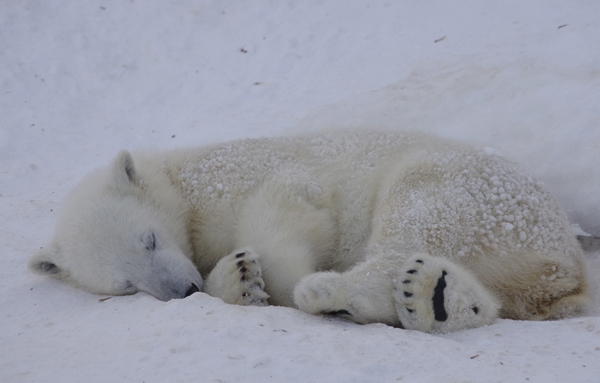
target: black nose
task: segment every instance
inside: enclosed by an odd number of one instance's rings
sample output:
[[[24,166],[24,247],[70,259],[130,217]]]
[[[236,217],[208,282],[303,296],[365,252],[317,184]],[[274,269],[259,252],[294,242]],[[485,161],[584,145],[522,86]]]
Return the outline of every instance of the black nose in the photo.
[[[195,293],[200,291],[196,284],[192,283],[190,288],[187,291],[185,295],[186,298],[194,293]]]

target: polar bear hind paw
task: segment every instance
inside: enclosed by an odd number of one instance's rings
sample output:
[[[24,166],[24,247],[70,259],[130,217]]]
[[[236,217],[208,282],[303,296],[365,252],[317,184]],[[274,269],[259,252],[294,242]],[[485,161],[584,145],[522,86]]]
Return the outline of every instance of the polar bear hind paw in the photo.
[[[209,295],[221,298],[227,303],[248,306],[267,306],[269,296],[264,290],[265,284],[262,278],[262,273],[258,255],[250,249],[241,249],[233,252],[219,261],[216,266],[210,274],[207,281],[205,290]]]
[[[394,299],[397,314],[404,328],[433,333],[442,333],[464,329],[478,327],[492,323],[497,316],[499,305],[491,293],[476,279],[468,271],[448,260],[423,254],[418,254],[407,260],[394,280]]]

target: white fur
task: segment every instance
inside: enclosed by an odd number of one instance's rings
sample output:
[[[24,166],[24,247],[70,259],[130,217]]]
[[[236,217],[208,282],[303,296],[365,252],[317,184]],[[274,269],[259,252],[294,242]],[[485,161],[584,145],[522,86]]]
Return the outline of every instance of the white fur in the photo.
[[[360,323],[379,322],[434,332],[455,330],[491,323],[498,313],[507,318],[536,319],[565,316],[581,308],[587,300],[582,254],[565,215],[544,186],[501,157],[436,138],[411,133],[356,131],[283,138],[243,140],[191,150],[139,156],[134,163],[128,152],[121,152],[111,167],[88,176],[66,200],[53,242],[33,257],[29,267],[38,273],[51,275],[100,294],[125,294],[143,290],[163,300],[187,295],[192,284],[202,289],[201,274],[208,278],[205,291],[230,303],[262,305],[268,297],[271,304],[296,307],[311,313],[335,313]],[[443,321],[435,320],[431,303],[441,273],[445,273],[444,306],[449,318]],[[428,261],[419,267],[419,276],[411,275],[410,292],[399,281],[414,265],[416,253]],[[418,308],[417,315],[407,316],[408,309]]]

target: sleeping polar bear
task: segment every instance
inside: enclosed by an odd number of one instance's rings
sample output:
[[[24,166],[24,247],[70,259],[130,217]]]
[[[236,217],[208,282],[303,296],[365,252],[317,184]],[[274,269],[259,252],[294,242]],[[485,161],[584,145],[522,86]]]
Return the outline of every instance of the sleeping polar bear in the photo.
[[[52,276],[95,293],[119,295],[144,291],[162,300],[182,298],[201,290],[228,303],[244,305],[284,305],[315,314],[335,314],[360,323],[376,322],[429,332],[446,332],[489,324],[497,317],[534,320],[563,317],[581,309],[587,301],[582,253],[563,211],[544,186],[489,149],[476,150],[460,144],[420,134],[383,131],[346,131],[285,138],[249,139],[193,149],[136,156],[135,163],[128,151],[121,151],[110,167],[91,173],[65,200],[52,243],[35,254],[28,265],[34,272]]]

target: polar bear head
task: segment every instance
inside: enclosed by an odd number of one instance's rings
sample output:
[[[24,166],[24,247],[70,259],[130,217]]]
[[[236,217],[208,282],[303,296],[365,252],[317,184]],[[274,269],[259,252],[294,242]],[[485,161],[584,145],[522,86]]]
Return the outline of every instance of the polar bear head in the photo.
[[[99,170],[91,174],[80,183],[66,199],[59,217],[53,241],[33,255],[29,263],[29,268],[36,273],[51,276],[94,293],[110,295],[124,295],[144,291],[164,301],[174,298],[182,298],[202,289],[203,280],[191,260],[192,252],[186,226],[188,211],[185,202],[158,167],[147,166],[143,169],[137,169],[129,152],[122,150],[109,168]]]

